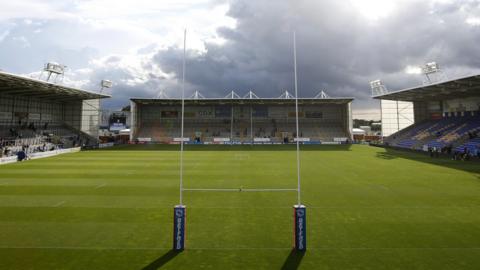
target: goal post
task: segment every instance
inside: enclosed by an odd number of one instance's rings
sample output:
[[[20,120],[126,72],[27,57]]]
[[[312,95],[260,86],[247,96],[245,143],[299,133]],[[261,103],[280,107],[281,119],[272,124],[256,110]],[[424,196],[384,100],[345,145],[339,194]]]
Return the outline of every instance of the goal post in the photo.
[[[297,191],[297,204],[293,206],[294,214],[294,249],[301,252],[306,251],[306,207],[301,202],[300,156],[299,124],[298,101],[297,78],[296,43],[295,31],[293,35],[294,77],[295,81],[295,100],[296,122],[296,154],[297,176],[297,189],[287,188],[237,188],[184,188],[183,183],[183,170],[184,134],[184,117],[185,107],[184,103],[185,89],[185,73],[186,69],[185,65],[186,51],[186,28],[184,34],[183,63],[182,86],[181,131],[179,175],[180,181],[179,186],[179,204],[174,207],[173,238],[173,250],[182,252],[185,248],[186,232],[186,207],[183,203],[183,191],[195,191],[204,192],[208,191],[221,192],[276,192],[280,191],[282,192]],[[253,144],[253,106],[250,109],[251,130],[250,128],[252,144]],[[233,103],[232,108],[230,138],[230,142],[233,143]]]
[[[293,47],[294,69],[295,98],[296,127],[296,152],[297,174],[297,205],[294,205],[294,246],[295,250],[300,251],[306,251],[306,207],[301,204],[301,184],[300,161],[300,148],[299,121],[298,98],[297,73],[297,66],[296,43],[296,34],[297,33],[293,32]]]
[[[186,229],[186,207],[183,203],[183,155],[185,138],[184,137],[184,115],[185,111],[184,107],[185,91],[185,75],[186,67],[185,63],[186,59],[186,39],[187,31],[185,28],[184,33],[184,45],[183,52],[182,75],[182,91],[181,96],[182,100],[181,117],[181,123],[180,164],[180,168],[179,174],[180,178],[179,197],[179,204],[174,207],[173,237],[173,250],[178,251],[182,251],[185,249]]]

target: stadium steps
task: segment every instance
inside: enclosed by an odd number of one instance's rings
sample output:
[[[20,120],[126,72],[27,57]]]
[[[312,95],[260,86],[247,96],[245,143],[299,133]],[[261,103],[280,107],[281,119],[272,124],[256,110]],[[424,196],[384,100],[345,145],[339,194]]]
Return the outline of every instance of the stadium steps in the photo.
[[[390,136],[390,137],[385,140],[392,145],[404,148],[415,149],[421,149],[425,145],[440,148],[450,145],[457,146],[459,147],[468,140],[468,133],[476,132],[480,132],[480,117],[477,115],[473,116],[467,115],[465,116],[449,117],[438,120],[429,120],[409,127]]]
[[[462,152],[464,152],[464,149],[467,148],[470,153],[474,153],[475,150],[479,150],[480,148],[480,137],[476,137],[478,138],[471,139],[464,143],[456,147],[455,146],[455,151]]]

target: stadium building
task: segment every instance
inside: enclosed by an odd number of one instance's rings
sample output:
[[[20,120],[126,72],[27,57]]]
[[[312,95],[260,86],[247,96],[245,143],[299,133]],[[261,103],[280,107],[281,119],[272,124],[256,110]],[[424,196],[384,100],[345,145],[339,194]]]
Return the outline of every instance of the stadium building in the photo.
[[[7,149],[11,155],[28,145],[27,151],[34,151],[38,147],[48,145],[54,147],[68,148],[73,146],[94,145],[98,143],[99,110],[100,100],[109,96],[86,91],[39,80],[16,75],[0,71],[0,146],[3,151]]]
[[[129,128],[130,120],[130,112],[126,111],[115,111],[102,109],[101,114],[100,124],[100,128],[101,130],[105,130],[111,132],[116,132],[127,129]]]
[[[464,152],[466,148],[470,153],[476,152],[480,145],[480,75],[475,75],[421,86],[387,93],[380,95],[374,96],[375,99],[403,102],[411,102],[413,105],[414,124],[411,125],[389,136],[385,140],[386,144],[396,147],[427,151],[433,148],[445,152]]]
[[[225,98],[205,98],[196,92],[192,97],[185,99],[184,136],[190,143],[279,143],[286,143],[293,142],[296,136],[295,105],[295,98],[288,92],[277,98],[259,98],[252,91],[242,98],[233,92]],[[315,98],[299,98],[299,138],[304,143],[339,143],[351,140],[352,121],[351,108],[352,98],[336,98],[328,97],[323,92]],[[180,142],[181,112],[181,99],[166,98],[155,98],[157,99],[131,98],[131,140],[139,142],[176,143]]]

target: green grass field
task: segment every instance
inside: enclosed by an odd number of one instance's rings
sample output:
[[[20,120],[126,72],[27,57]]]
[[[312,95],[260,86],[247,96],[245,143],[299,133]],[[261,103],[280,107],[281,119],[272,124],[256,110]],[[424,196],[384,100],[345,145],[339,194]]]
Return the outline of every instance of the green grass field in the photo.
[[[296,192],[184,192],[184,202],[187,206],[187,250],[181,253],[172,252],[172,209],[179,199],[178,146],[128,146],[103,150],[82,152],[20,163],[0,166],[0,269],[158,269],[339,269],[480,269],[480,163],[433,159],[423,155],[366,146],[305,146],[301,154],[302,164],[303,203],[307,206],[307,224],[308,250],[304,255],[292,253],[292,205],[296,204]],[[253,147],[187,146],[185,156],[185,188],[296,188],[295,146],[259,146]]]

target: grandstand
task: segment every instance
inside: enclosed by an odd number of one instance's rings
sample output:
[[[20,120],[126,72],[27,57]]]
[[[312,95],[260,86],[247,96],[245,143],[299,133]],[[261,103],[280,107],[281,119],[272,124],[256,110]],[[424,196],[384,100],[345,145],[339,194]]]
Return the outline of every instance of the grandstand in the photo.
[[[374,96],[374,98],[383,100],[406,101],[413,102],[415,123],[404,129],[391,135],[384,140],[385,143],[391,146],[410,149],[427,151],[430,149],[439,149],[445,152],[462,152],[466,149],[471,153],[476,152],[480,146],[480,141],[478,137],[480,134],[480,75],[476,75],[456,79],[388,93],[382,95]]]
[[[191,143],[288,143],[293,142],[295,137],[295,99],[287,92],[279,98],[259,98],[253,94],[241,98],[233,93],[230,97],[220,98],[204,98],[197,95],[185,100],[185,135]],[[315,98],[299,98],[299,136],[304,143],[321,143],[344,142],[351,139],[351,128],[352,124],[351,111],[351,103],[354,98],[341,98],[317,97]],[[131,141],[145,141],[159,143],[177,143],[180,139],[181,109],[181,99],[159,98],[155,99],[131,98],[132,113],[131,134]]]
[[[23,148],[26,152],[41,151],[46,151],[57,148],[64,148],[97,144],[98,137],[99,100],[108,96],[25,77],[4,72],[0,72],[0,146],[3,155],[13,155]]]

